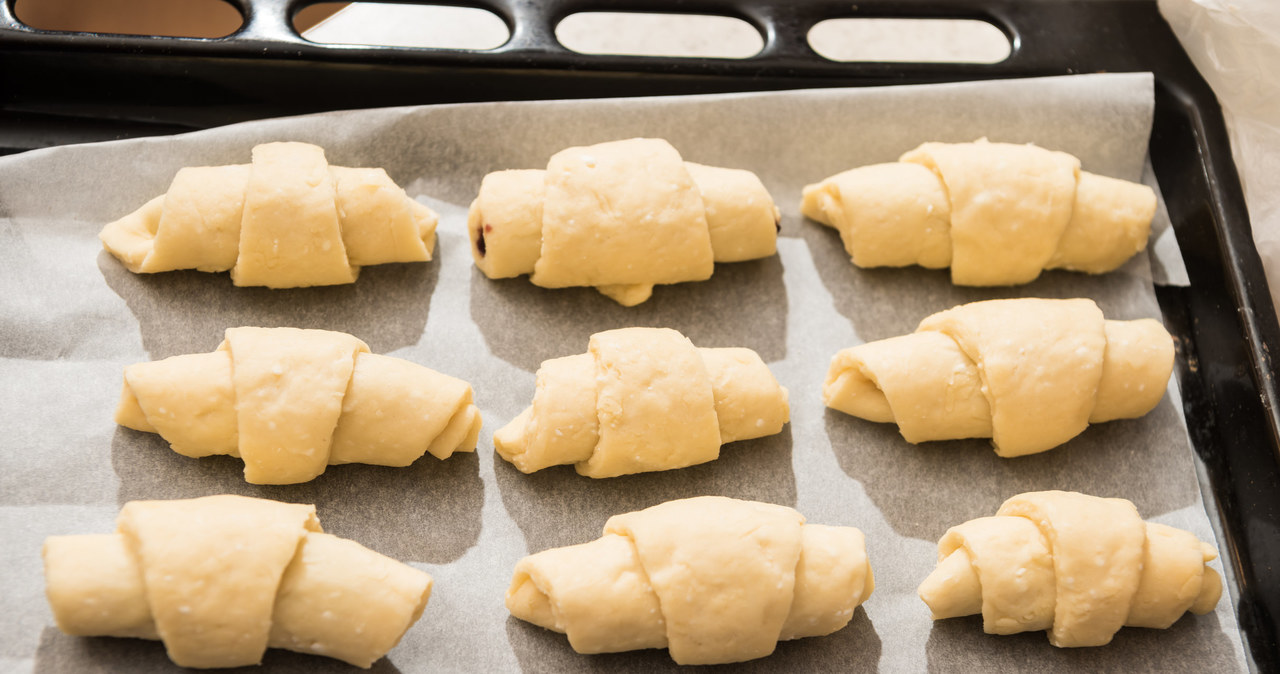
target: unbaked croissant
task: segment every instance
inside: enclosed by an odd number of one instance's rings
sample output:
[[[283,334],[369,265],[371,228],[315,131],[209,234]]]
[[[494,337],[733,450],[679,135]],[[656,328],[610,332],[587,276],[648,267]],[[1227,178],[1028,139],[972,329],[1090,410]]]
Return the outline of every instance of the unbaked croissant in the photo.
[[[70,635],[127,637],[162,640],[173,662],[183,667],[214,668],[259,664],[267,647],[327,656],[366,668],[390,651],[423,613],[433,584],[430,575],[344,539],[322,533],[313,507],[231,495],[222,495],[186,500],[128,502],[119,513],[116,534],[54,536],[45,540],[43,552],[47,597],[60,630]]]
[[[597,333],[590,338],[589,353],[544,361],[538,372],[533,404],[493,436],[497,453],[527,474],[553,465],[574,464],[579,474],[599,478],[679,468],[715,460],[723,443],[777,434],[789,419],[788,394],[753,350],[742,348],[698,348],[676,330],[657,328],[628,328]]]
[[[1107,645],[1122,625],[1166,629],[1187,611],[1200,615],[1212,611],[1223,591],[1219,574],[1206,563],[1218,557],[1215,550],[1186,531],[1142,520],[1133,504],[1125,499],[1096,497],[1073,492],[1048,491],[1021,494],[1006,501],[994,517],[982,517],[951,528],[939,543],[939,565],[919,587],[919,596],[931,609],[934,620],[981,613],[986,633],[1003,634],[1047,629],[1051,644],[1062,647]]]
[[[566,635],[576,653],[606,653],[648,648],[667,648],[677,664],[712,664],[738,662],[767,656],[775,650],[778,641],[831,634],[849,624],[855,608],[871,596],[874,582],[861,531],[851,527],[804,524],[804,517],[789,507],[710,496],[668,502],[643,510],[609,518],[602,537],[589,543],[542,551],[519,561],[506,596],[507,609],[516,617]]]
[[[509,170],[487,174],[468,214],[474,260],[488,278],[505,278],[528,274],[535,285],[550,288],[590,285],[626,307],[647,301],[654,285],[706,280],[712,275],[714,262],[733,262],[775,255],[779,212],[758,178],[750,171],[704,166],[685,161],[666,140],[637,138],[566,149],[552,156],[546,170]]]
[[[1145,247],[1157,202],[1151,187],[1080,171],[1080,161],[1072,155],[1028,145],[990,143],[983,139],[971,144],[926,143],[902,156],[899,162],[866,166],[841,173],[804,188],[801,210],[807,217],[837,229],[852,260],[859,267],[920,265],[929,268],[950,267],[953,284],[981,286],[1024,284],[1036,279],[1042,270],[1059,268],[1094,273],[1111,272]]]
[[[1154,408],[1162,398],[1172,370],[1174,355],[1172,338],[1158,321],[1147,319],[1128,321],[1106,320],[1093,300],[1010,299],[969,303],[925,318],[915,333],[851,347],[835,354],[822,392],[826,406],[875,422],[896,422],[905,440],[914,443],[933,440],[992,437],[996,453],[1008,458],[1052,449],[1081,433],[1088,424],[1142,416]]]
[[[360,463],[406,467],[426,453],[445,460],[453,453],[474,451],[482,421],[473,401],[469,384],[408,361],[369,353],[367,344],[348,334],[319,330],[244,327],[227,329],[223,343],[212,353],[185,355],[127,366],[116,422],[134,430],[159,433],[177,453],[194,458],[223,454],[243,458],[245,480],[258,484],[290,484],[312,480],[332,464]]]
[[[166,194],[156,197],[133,213],[107,225],[99,235],[106,249],[135,274],[187,269],[214,272],[230,271],[234,285],[283,288],[354,283],[361,265],[430,261],[438,218],[432,210],[410,198],[380,169],[329,166],[322,148],[304,143],[268,143],[252,148],[252,164],[180,169]]]

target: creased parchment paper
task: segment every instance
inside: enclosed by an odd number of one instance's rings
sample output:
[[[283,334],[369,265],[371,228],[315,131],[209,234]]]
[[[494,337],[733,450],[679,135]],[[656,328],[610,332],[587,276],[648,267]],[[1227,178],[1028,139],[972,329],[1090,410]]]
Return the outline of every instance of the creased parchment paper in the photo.
[[[171,671],[161,644],[134,640],[74,638],[60,634],[44,601],[39,548],[49,534],[108,532],[124,501],[235,493],[317,504],[325,529],[426,569],[438,583],[425,615],[376,671],[649,671],[674,668],[664,651],[578,657],[562,636],[509,618],[502,600],[513,566],[526,553],[594,539],[609,516],[681,497],[716,494],[796,506],[811,522],[855,526],[865,531],[878,588],[846,629],[828,637],[783,643],[774,655],[734,671],[1103,671],[1244,669],[1244,657],[1229,597],[1209,616],[1183,618],[1168,631],[1125,629],[1105,648],[1055,650],[1040,632],[1009,637],[984,636],[978,617],[933,623],[914,589],[934,566],[936,540],[954,523],[993,513],[1006,497],[1028,490],[1065,489],[1132,499],[1144,516],[1213,539],[1175,391],[1144,419],[1095,425],[1065,447],[1025,458],[1002,460],[981,440],[907,445],[891,427],[825,410],[819,391],[829,360],[840,347],[910,332],[923,316],[960,303],[1007,296],[1093,297],[1111,319],[1159,316],[1147,255],[1104,277],[1052,271],[1025,288],[952,288],[945,271],[854,269],[834,232],[798,215],[800,187],[852,166],[892,160],[925,140],[1033,142],[1079,155],[1088,171],[1132,180],[1142,176],[1152,108],[1152,78],[1136,74],[926,86],[625,100],[503,103],[345,112],[245,124],[174,137],[56,148],[0,159],[4,413],[0,475],[4,601],[0,669],[38,672]],[[226,327],[241,325],[325,328],[354,333],[378,352],[414,361],[472,382],[485,422],[478,451],[441,462],[427,456],[408,469],[339,465],[309,484],[278,487],[247,486],[238,461],[225,457],[194,460],[177,455],[157,436],[119,428],[111,422],[123,368],[130,363],[216,348]],[[708,282],[659,287],[650,302],[627,310],[589,289],[544,290],[523,279],[491,281],[473,269],[465,229],[465,211],[485,172],[541,166],[563,147],[635,136],[666,137],[691,161],[755,170],[783,209],[778,257],[720,266]],[[333,165],[385,167],[396,182],[442,214],[436,262],[366,268],[354,286],[279,291],[232,287],[228,276],[186,272],[134,276],[100,248],[99,228],[164,191],[181,166],[246,162],[255,142],[299,140],[323,144]],[[792,423],[778,436],[727,445],[716,462],[683,470],[594,481],[563,467],[525,476],[493,454],[491,435],[530,402],[540,361],[583,351],[592,332],[631,325],[676,327],[700,346],[747,346],[759,352],[792,395]],[[265,658],[272,671],[346,671],[336,661],[273,651]]]

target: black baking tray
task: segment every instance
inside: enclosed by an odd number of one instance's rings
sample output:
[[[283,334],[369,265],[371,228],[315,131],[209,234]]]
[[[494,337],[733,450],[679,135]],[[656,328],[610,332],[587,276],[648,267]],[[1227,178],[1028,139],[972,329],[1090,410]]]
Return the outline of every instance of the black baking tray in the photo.
[[[429,3],[479,7],[504,19],[512,38],[498,49],[475,51],[315,44],[299,37],[291,19],[309,0],[229,0],[245,17],[242,29],[223,39],[197,39],[50,32],[29,28],[16,19],[13,0],[0,3],[0,155],[53,145],[173,133],[255,119],[349,108],[479,101],[660,95],[899,84],[1149,70],[1156,78],[1156,105],[1150,152],[1190,279],[1190,287],[1156,287],[1165,321],[1178,342],[1180,388],[1193,445],[1205,469],[1228,555],[1238,582],[1235,608],[1250,657],[1259,671],[1280,672],[1280,414],[1271,353],[1280,347],[1280,331],[1251,229],[1218,102],[1160,15],[1154,0],[827,0],[485,0]],[[557,22],[580,11],[635,11],[710,14],[744,19],[760,32],[766,45],[757,56],[743,60],[580,55],[563,48],[553,36]],[[950,18],[983,20],[1003,31],[1013,47],[1008,58],[995,64],[839,63],[821,58],[808,44],[806,34],[815,23],[831,18]]]

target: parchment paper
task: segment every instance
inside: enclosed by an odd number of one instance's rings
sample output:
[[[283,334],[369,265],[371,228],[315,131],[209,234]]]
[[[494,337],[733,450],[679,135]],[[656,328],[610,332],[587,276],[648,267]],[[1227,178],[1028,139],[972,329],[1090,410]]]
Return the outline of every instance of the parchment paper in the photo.
[[[1159,0],[1159,9],[1193,63],[1217,96],[1231,142],[1232,155],[1241,180],[1254,240],[1263,264],[1273,302],[1280,309],[1280,107],[1277,93],[1280,89],[1280,4],[1263,0]]]
[[[1006,296],[1093,297],[1111,319],[1159,316],[1146,255],[1106,277],[1052,271],[1028,287],[987,289],[953,288],[945,271],[854,269],[834,232],[798,216],[800,187],[850,167],[893,159],[925,140],[1032,142],[1077,154],[1086,170],[1133,180],[1142,175],[1151,119],[1152,79],[1136,74],[909,87],[621,100],[505,103],[357,111],[251,123],[181,136],[57,148],[0,159],[0,263],[4,386],[0,489],[5,611],[0,612],[0,669],[37,672],[166,671],[173,669],[158,642],[68,637],[57,631],[43,597],[39,544],[49,534],[109,532],[120,505],[129,500],[239,493],[316,504],[325,529],[426,569],[438,582],[427,612],[376,671],[650,671],[674,668],[664,650],[591,657],[573,654],[564,637],[509,618],[502,600],[513,566],[524,553],[595,539],[608,516],[676,498],[715,493],[794,506],[816,523],[858,526],[865,532],[878,588],[847,628],[829,637],[783,643],[772,657],[736,667],[734,671],[1214,670],[1246,668],[1229,597],[1209,616],[1184,618],[1167,631],[1125,629],[1105,648],[1056,650],[1040,632],[1005,638],[983,635],[978,617],[933,623],[914,589],[935,564],[935,542],[952,524],[992,513],[1006,497],[1028,490],[1065,489],[1132,499],[1144,516],[1213,539],[1175,391],[1144,419],[1096,425],[1061,449],[1016,460],[999,459],[984,440],[907,445],[893,428],[824,409],[819,392],[830,357],[841,347],[910,332],[923,316],[965,302]],[[242,325],[315,327],[351,332],[383,352],[471,381],[485,420],[478,451],[441,462],[428,456],[407,469],[341,465],[304,486],[247,486],[235,458],[188,459],[172,452],[158,436],[119,428],[111,422],[124,365],[215,348],[227,327]],[[565,146],[636,136],[667,137],[689,160],[758,172],[784,212],[778,257],[718,267],[710,282],[662,287],[641,307],[624,309],[590,289],[544,290],[522,279],[490,281],[472,267],[464,211],[487,171],[541,166]],[[279,291],[234,288],[227,276],[188,272],[135,276],[102,251],[96,235],[101,226],[163,192],[181,166],[247,162],[254,143],[290,139],[322,144],[334,165],[386,167],[393,179],[442,214],[436,262],[366,268],[354,286]],[[673,326],[701,346],[746,346],[758,351],[792,395],[792,421],[779,436],[727,445],[719,461],[678,471],[593,481],[562,467],[524,476],[492,453],[492,433],[530,403],[537,365],[546,358],[583,352],[591,332],[631,325]],[[337,661],[273,651],[265,658],[272,671],[346,671]]]

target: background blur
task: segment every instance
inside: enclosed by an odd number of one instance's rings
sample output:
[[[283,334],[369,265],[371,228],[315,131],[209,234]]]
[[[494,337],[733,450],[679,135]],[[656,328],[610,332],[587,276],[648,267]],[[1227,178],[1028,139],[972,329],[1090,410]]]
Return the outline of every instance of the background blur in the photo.
[[[32,27],[53,30],[194,37],[222,37],[234,32],[241,24],[240,12],[222,0],[17,0],[14,11],[19,19]],[[305,8],[299,14],[296,22],[300,30],[306,30],[338,10],[344,3],[327,3]]]

